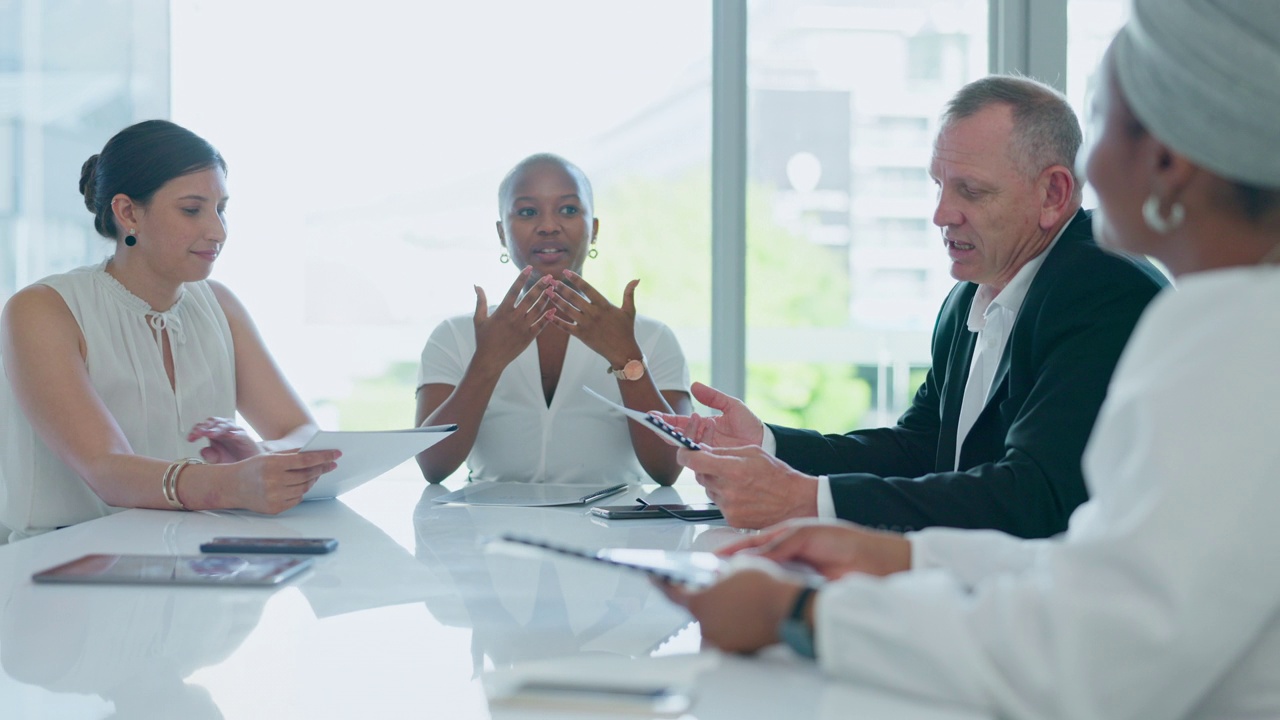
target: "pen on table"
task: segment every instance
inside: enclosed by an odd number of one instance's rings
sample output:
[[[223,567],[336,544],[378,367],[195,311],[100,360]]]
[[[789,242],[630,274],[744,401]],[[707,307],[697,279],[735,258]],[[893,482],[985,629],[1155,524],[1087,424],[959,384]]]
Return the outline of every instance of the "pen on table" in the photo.
[[[628,487],[628,483],[622,483],[585,496],[580,499],[580,502],[587,503],[622,492]]]

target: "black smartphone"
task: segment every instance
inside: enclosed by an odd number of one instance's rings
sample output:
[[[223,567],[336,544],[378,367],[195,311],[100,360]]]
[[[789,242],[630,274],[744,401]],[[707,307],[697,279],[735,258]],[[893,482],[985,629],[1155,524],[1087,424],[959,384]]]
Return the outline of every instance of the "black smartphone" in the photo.
[[[714,504],[651,504],[642,506],[638,505],[600,506],[591,509],[591,514],[610,520],[633,519],[653,519],[668,518],[672,517],[658,508],[663,508],[679,515],[682,519],[695,520],[710,520],[721,519],[723,515],[720,509]]]
[[[331,552],[338,546],[338,540],[331,538],[263,537],[215,537],[210,541],[199,545],[200,552],[211,553],[322,554]]]

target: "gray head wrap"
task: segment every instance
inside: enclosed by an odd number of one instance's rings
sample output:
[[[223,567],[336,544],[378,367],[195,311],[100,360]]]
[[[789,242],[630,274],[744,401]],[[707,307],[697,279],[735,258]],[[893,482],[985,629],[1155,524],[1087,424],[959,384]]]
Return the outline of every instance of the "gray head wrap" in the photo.
[[[1280,188],[1280,0],[1134,0],[1131,19],[1118,35],[1111,50],[1120,87],[1138,119],[1156,137],[1186,158],[1227,179],[1268,188]]]

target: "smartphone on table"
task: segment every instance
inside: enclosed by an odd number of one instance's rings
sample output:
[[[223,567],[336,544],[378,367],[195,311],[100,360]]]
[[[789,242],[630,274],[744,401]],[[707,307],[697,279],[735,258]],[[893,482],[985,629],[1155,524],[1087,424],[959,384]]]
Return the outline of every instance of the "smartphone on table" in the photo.
[[[706,504],[660,504],[599,506],[591,509],[591,514],[608,520],[643,519],[656,519],[671,518],[667,511],[678,515],[681,520],[714,520],[723,518],[722,512],[715,504]]]
[[[331,538],[265,537],[217,537],[199,546],[200,551],[206,553],[303,554],[323,554],[331,552],[337,548],[338,540]]]

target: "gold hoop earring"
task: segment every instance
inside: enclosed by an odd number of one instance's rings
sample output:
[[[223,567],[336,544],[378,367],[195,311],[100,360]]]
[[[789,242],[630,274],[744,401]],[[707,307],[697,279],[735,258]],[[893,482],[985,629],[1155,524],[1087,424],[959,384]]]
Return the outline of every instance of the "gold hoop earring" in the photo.
[[[1167,218],[1161,213],[1159,200],[1153,192],[1142,205],[1142,215],[1145,222],[1151,230],[1163,235],[1171,232],[1181,226],[1185,219],[1185,208],[1181,203],[1175,202],[1169,207],[1169,212]]]
[[[594,259],[598,257],[598,251],[595,247],[591,247],[588,253],[588,258]]]
[[[510,259],[508,253],[504,251],[500,255],[500,263],[505,264],[509,263]]]

